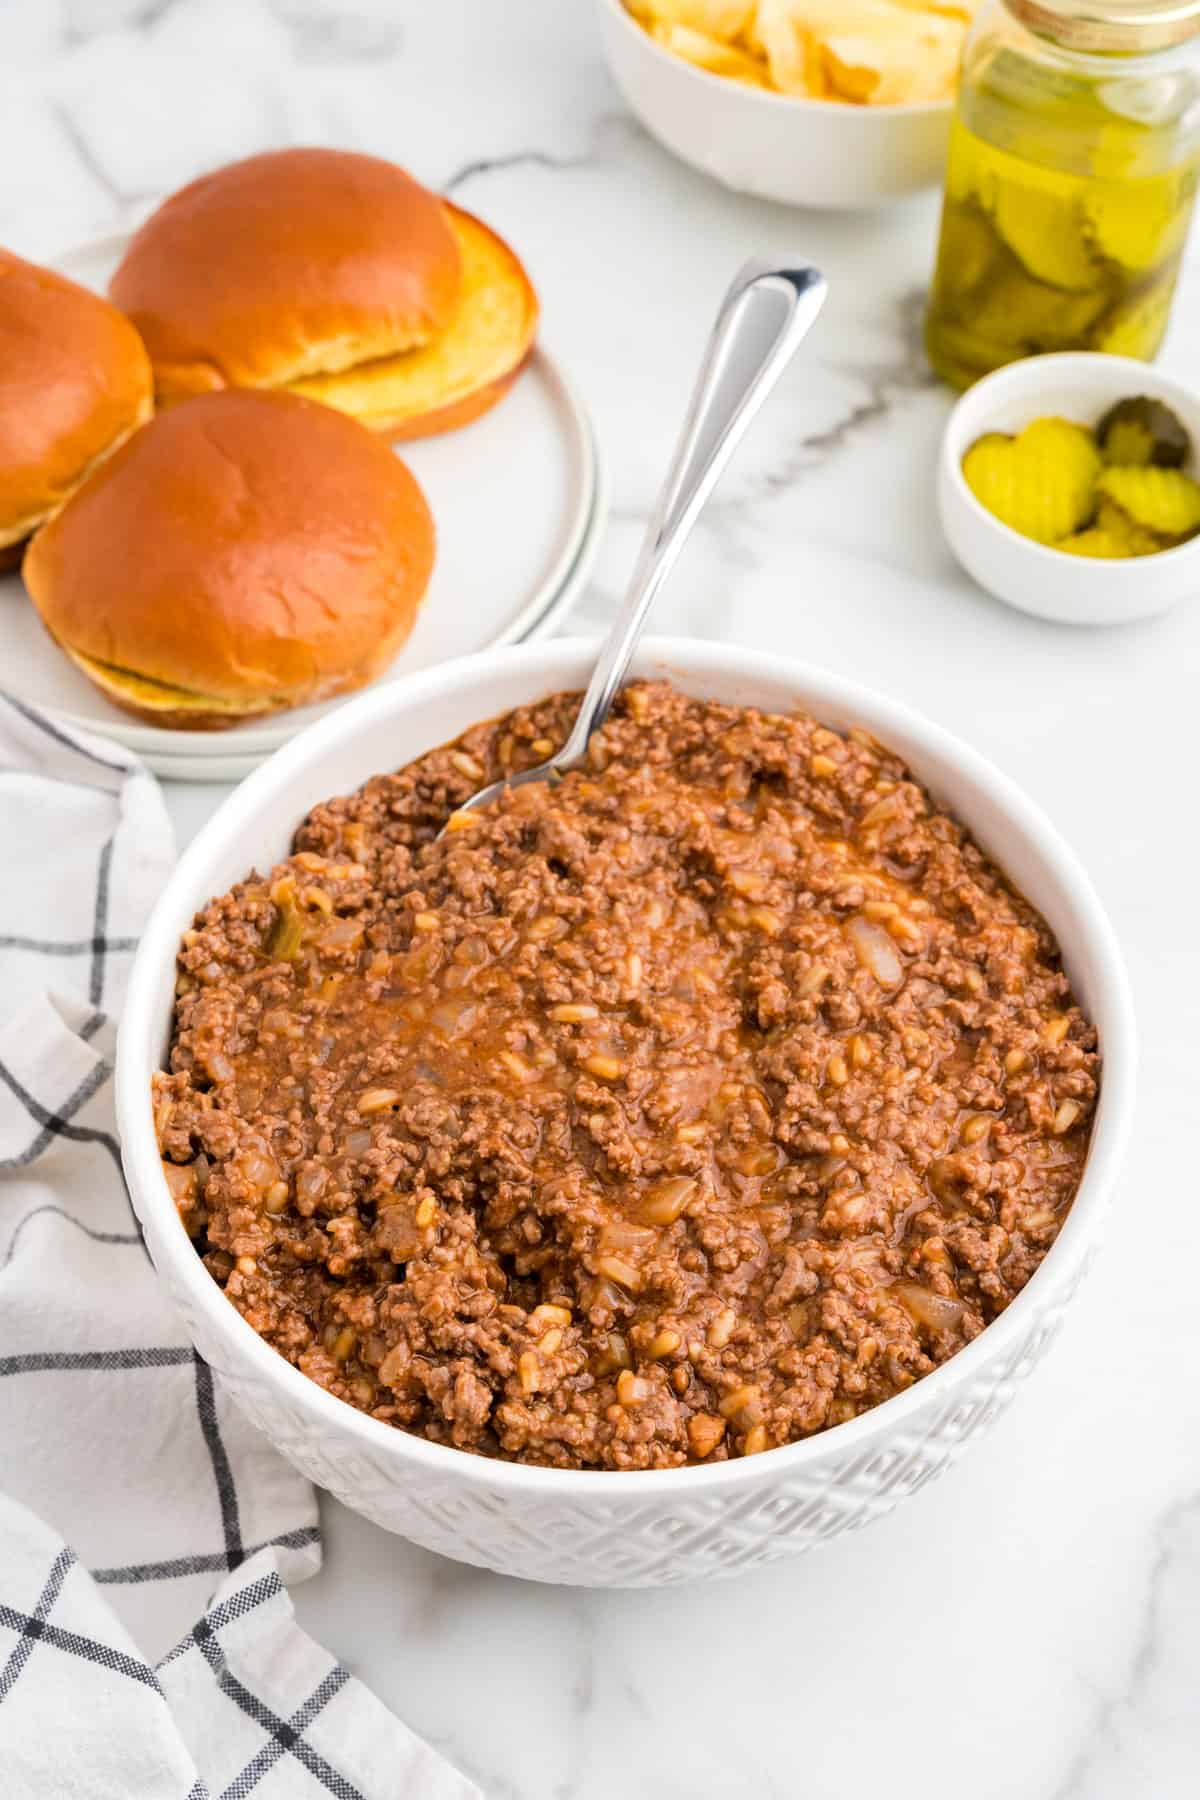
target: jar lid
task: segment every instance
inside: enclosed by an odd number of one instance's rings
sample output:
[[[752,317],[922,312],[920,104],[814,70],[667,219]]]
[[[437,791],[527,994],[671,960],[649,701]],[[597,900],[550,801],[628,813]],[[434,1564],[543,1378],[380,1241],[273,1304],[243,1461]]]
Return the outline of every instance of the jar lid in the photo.
[[[1095,52],[1146,53],[1178,45],[1200,31],[1200,0],[1005,0],[1008,10],[1032,30],[1069,49]]]

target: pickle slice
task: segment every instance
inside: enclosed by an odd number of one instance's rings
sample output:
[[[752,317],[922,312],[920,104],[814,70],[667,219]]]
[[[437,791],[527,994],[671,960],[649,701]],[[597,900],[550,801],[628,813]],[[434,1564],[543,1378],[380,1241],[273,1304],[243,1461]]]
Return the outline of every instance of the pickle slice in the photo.
[[[1078,531],[1092,515],[1095,505],[1095,482],[1101,470],[1100,456],[1089,430],[1073,422],[1054,417],[1035,420],[1014,438],[997,433],[988,433],[969,448],[962,462],[964,478],[980,503],[1011,528],[1032,539],[1050,545]]]
[[[1168,468],[1182,467],[1192,447],[1188,432],[1173,412],[1162,402],[1147,396],[1136,396],[1119,401],[1104,414],[1095,431],[1105,463],[1117,467],[1153,466]]]
[[[1165,543],[1179,543],[1200,529],[1200,484],[1178,469],[1148,466],[1131,468],[1104,468],[1096,482],[1097,493],[1135,527],[1150,533]]]
[[[1052,287],[1075,292],[1086,292],[1103,283],[1103,269],[1085,242],[1082,214],[1074,196],[1042,190],[1030,184],[998,180],[991,206],[999,235],[1033,276]]]
[[[989,371],[1021,358],[1021,350],[1011,344],[988,340],[966,326],[947,318],[945,309],[939,317],[932,310],[926,325],[925,341],[931,364],[937,373],[954,387],[964,389]]]
[[[1071,555],[1102,559],[1123,559],[1133,554],[1119,535],[1096,524],[1058,541],[1053,547]]]
[[[1124,553],[1129,556],[1139,556],[1153,553],[1170,546],[1170,541],[1136,524],[1110,499],[1101,494],[1094,525],[1124,547]]]
[[[1085,192],[1082,202],[1086,238],[1097,254],[1120,264],[1126,270],[1144,272],[1152,269],[1181,246],[1188,216],[1187,204],[1181,205],[1176,185],[1161,178],[1119,185],[1109,184]]]
[[[1004,253],[986,216],[975,205],[947,202],[942,223],[937,275],[939,288],[944,287],[949,294],[962,298],[974,290],[992,266]]]
[[[1076,347],[1106,311],[1112,297],[1105,288],[1071,293],[1039,282],[1014,263],[983,284],[971,320],[972,331],[981,339],[1009,343],[1020,355]]]
[[[1099,324],[1091,339],[1092,347],[1107,353],[1124,355],[1149,361],[1157,350],[1167,327],[1173,290],[1172,276],[1168,274],[1137,296],[1118,304]]]

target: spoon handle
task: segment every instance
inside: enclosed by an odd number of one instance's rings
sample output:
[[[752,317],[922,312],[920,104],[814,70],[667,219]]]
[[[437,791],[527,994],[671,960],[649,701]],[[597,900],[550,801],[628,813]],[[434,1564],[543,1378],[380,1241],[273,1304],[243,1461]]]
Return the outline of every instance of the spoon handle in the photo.
[[[592,734],[603,724],[628,668],[650,608],[703,507],[747,427],[815,319],[828,290],[823,276],[812,267],[755,258],[743,265],[725,297],[712,330],[683,431],[637,561],[631,583],[600,654],[570,737],[555,761],[561,768],[582,755]]]

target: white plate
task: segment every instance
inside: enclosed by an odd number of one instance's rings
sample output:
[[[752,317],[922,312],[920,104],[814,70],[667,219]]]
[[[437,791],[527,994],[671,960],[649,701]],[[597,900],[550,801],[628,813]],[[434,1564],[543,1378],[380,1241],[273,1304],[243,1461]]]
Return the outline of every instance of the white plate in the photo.
[[[414,631],[381,683],[481,649],[547,633],[585,581],[590,563],[581,553],[602,526],[599,460],[587,413],[577,392],[550,355],[539,347],[509,394],[494,410],[461,431],[399,447],[429,499],[438,532],[438,559]],[[52,644],[16,575],[0,578],[0,667],[26,700],[50,710],[66,721],[134,748],[156,769],[167,759],[180,763],[180,779],[230,779],[235,764],[239,776],[308,724],[342,703],[335,700],[220,733],[186,732],[140,724],[110,704]],[[58,258],[57,267],[73,278],[102,292],[125,247],[126,237],[113,235]]]

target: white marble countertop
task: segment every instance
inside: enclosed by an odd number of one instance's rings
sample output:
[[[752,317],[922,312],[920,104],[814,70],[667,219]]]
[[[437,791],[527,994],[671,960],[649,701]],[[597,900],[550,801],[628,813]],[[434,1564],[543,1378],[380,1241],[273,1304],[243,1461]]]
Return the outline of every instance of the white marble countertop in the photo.
[[[600,1593],[522,1585],[432,1557],[329,1505],[325,1571],[297,1596],[303,1620],[413,1725],[476,1777],[491,1800],[691,1800],[750,1795],[847,1800],[882,1791],[910,1800],[1182,1800],[1200,1787],[1200,1194],[1187,1157],[1196,1111],[1200,1000],[1200,843],[1193,792],[1200,602],[1156,623],[1101,633],[1042,625],[991,602],[954,569],[934,518],[932,469],[948,399],[924,369],[917,326],[937,221],[932,201],[869,217],[791,213],[724,193],[668,158],[631,122],[600,63],[588,7],[536,0],[12,0],[0,13],[0,243],[41,256],[114,225],[200,169],[271,144],[311,140],[381,151],[461,196],[517,242],[545,299],[545,332],[589,397],[611,469],[615,512],[594,583],[567,628],[600,628],[629,567],[712,310],[729,272],[746,253],[796,246],[828,272],[832,297],[799,364],[756,428],[660,605],[656,627],[779,648],[891,689],[963,735],[1036,794],[1092,869],[1130,962],[1144,1042],[1141,1102],[1128,1170],[1104,1252],[1059,1345],[1002,1422],[945,1478],[872,1528],[793,1563],[713,1587],[661,1593]],[[1200,268],[1185,278],[1166,363],[1200,380]],[[219,788],[171,793],[183,838],[221,799]]]

